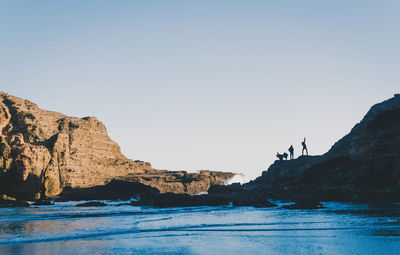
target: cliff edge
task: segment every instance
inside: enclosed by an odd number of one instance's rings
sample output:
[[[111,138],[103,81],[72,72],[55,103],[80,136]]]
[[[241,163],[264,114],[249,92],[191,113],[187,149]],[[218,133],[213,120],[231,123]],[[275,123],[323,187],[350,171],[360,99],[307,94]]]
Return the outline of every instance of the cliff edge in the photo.
[[[364,117],[360,123],[356,124],[350,133],[334,144],[328,152],[320,156],[302,156],[294,160],[277,161],[257,179],[242,186],[242,191],[254,191],[261,192],[271,197],[293,199],[306,198],[320,200],[363,201],[381,200],[400,201],[400,95],[396,94],[393,98],[373,106]]]
[[[236,174],[211,171],[201,171],[197,173],[188,173],[184,171],[164,171],[153,169],[150,163],[130,160],[123,155],[118,144],[111,140],[107,133],[105,126],[95,117],[76,118],[66,116],[60,113],[43,110],[32,102],[0,92],[0,194],[6,194],[21,199],[36,199],[55,196],[62,192],[64,188],[86,188],[106,184],[113,180],[124,180],[146,184],[156,188],[163,192],[188,193],[192,194],[206,191],[212,185],[221,184]]]

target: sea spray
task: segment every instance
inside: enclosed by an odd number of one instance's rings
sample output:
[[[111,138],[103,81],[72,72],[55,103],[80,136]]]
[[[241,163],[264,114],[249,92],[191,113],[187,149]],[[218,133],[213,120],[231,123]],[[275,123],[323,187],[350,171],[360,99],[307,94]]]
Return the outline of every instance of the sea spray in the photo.
[[[248,182],[248,181],[245,175],[243,174],[236,174],[235,176],[230,179],[229,179],[223,184],[226,185],[231,185],[233,183],[238,183],[242,184]]]

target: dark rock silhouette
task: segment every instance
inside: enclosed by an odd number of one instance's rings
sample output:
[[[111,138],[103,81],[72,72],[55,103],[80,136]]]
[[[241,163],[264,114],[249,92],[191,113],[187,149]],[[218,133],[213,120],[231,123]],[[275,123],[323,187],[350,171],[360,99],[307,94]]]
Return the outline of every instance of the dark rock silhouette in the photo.
[[[76,205],[76,207],[92,207],[107,206],[107,204],[102,202],[96,201],[91,201],[89,202],[81,203]]]
[[[168,207],[181,207],[204,206],[216,206],[223,205],[242,206],[265,207],[272,207],[277,205],[270,203],[264,194],[251,191],[249,192],[245,191],[239,183],[235,183],[229,186],[219,185],[212,186],[209,190],[208,194],[198,195],[181,194],[171,193],[165,193],[157,194],[153,193],[146,196],[140,196],[140,199],[136,201],[132,201],[130,204],[134,206],[145,206]]]
[[[101,185],[93,187],[87,188],[74,188],[76,189],[68,188],[64,189],[56,201],[69,201],[92,200],[128,200],[132,198],[138,198],[151,199],[161,192],[157,189],[152,187],[141,183],[118,180],[114,180],[109,183],[105,185]]]
[[[273,164],[257,179],[243,185],[244,189],[257,191],[263,193],[272,198],[283,198],[295,200],[305,198],[317,201],[339,200],[344,201],[400,201],[400,95],[396,94],[393,98],[373,106],[360,123],[354,126],[350,133],[335,143],[326,154],[319,156],[301,156],[297,159]]]
[[[290,209],[320,209],[325,208],[320,202],[312,200],[303,199],[301,200],[297,200],[294,204],[288,205],[283,206],[283,208]]]
[[[30,204],[28,202],[24,201],[18,201],[14,199],[10,198],[0,198],[0,208],[3,207],[30,207]]]
[[[54,203],[48,200],[37,200],[31,205],[40,206],[54,205]]]
[[[145,206],[168,207],[182,207],[205,206],[216,206],[223,205],[242,206],[265,207],[272,207],[277,205],[270,203],[264,194],[243,191],[240,184],[228,186],[217,185],[211,187],[208,194],[200,195],[179,194],[173,193],[164,193],[152,196],[141,197],[139,201],[133,201],[129,204],[136,206]]]

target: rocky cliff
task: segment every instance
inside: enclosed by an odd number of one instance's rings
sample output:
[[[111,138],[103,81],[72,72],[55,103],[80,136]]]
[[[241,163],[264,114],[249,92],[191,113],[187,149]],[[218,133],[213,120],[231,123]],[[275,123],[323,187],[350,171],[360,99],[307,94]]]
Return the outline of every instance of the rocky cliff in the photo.
[[[202,171],[195,173],[153,170],[150,163],[130,160],[122,154],[118,145],[109,138],[105,126],[94,117],[76,118],[66,116],[60,113],[42,110],[34,103],[0,92],[0,194],[5,194],[22,199],[35,199],[54,196],[60,194],[64,188],[86,188],[106,184],[113,180],[126,180],[143,183],[156,188],[163,192],[188,193],[192,194],[207,191],[210,185],[221,184],[233,177],[234,173],[227,173],[208,171]]]
[[[277,161],[256,180],[241,185],[237,183],[228,186],[218,185],[211,186],[206,195],[193,197],[179,194],[157,194],[148,196],[137,203],[141,205],[149,205],[165,207],[172,206],[224,205],[270,207],[274,205],[266,200],[270,198],[295,200],[296,204],[285,207],[291,209],[317,209],[323,206],[317,201],[400,201],[400,95],[395,95],[393,98],[373,106],[360,123],[353,128],[350,133],[333,145],[331,149],[323,155],[317,156],[301,156],[294,160],[287,160]]]
[[[304,198],[323,200],[349,200],[356,201],[389,200],[400,201],[400,95],[396,94],[393,98],[373,106],[361,121],[352,129],[350,133],[334,144],[326,154],[319,156],[302,156],[295,160],[277,161],[256,180],[241,186],[242,191],[250,192],[252,191],[261,192],[271,197],[295,199]]]

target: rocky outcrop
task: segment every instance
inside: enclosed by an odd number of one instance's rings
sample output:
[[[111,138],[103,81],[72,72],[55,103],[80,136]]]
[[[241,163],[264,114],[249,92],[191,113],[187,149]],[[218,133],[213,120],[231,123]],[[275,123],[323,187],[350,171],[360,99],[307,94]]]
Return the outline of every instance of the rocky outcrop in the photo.
[[[276,205],[268,201],[264,195],[260,194],[236,193],[214,193],[198,195],[181,194],[171,193],[165,193],[154,196],[142,197],[139,201],[135,201],[131,202],[131,205],[136,206],[140,206],[144,205],[148,206],[165,207],[182,207],[205,206],[218,206],[223,205],[242,206],[265,207],[272,207],[276,206]]]
[[[299,200],[294,203],[295,204],[286,205],[282,206],[282,208],[289,209],[321,209],[325,208],[321,203],[317,201],[307,200]]]
[[[96,207],[107,206],[107,204],[99,201],[90,201],[92,202],[88,202],[77,204],[76,207]]]
[[[100,185],[92,187],[84,188],[65,188],[60,194],[58,198],[57,197],[57,202],[62,201],[101,200],[129,200],[133,198],[137,199],[141,198],[146,199],[150,198],[151,199],[161,193],[158,189],[141,183],[119,180],[112,180],[111,182],[105,185]]]
[[[180,193],[195,194],[205,192],[213,185],[219,185],[224,184],[236,175],[232,173],[205,170],[201,170],[196,173],[189,173],[185,171],[177,171],[157,170],[157,171],[131,174],[122,178],[124,180],[142,183],[158,189],[162,193],[172,192],[175,193]]]
[[[45,206],[54,205],[54,203],[48,200],[37,200],[31,205],[38,206]]]
[[[178,192],[196,193],[206,191],[211,185],[224,183],[228,179],[232,178],[235,174],[207,171],[202,171],[193,174],[184,172],[160,171],[152,168],[150,163],[130,160],[122,154],[118,145],[109,138],[105,126],[94,117],[77,118],[66,116],[60,113],[42,110],[34,103],[0,92],[0,194],[7,194],[20,199],[36,199],[55,196],[59,194],[66,188],[86,188],[106,184],[113,180],[130,180],[147,184],[157,188],[162,192]]]
[[[353,128],[350,133],[336,143],[326,154],[319,156],[302,156],[295,160],[285,161],[277,161],[257,179],[240,187],[246,191],[262,192],[270,197],[293,199],[292,200],[302,199],[319,200],[364,201],[379,200],[400,201],[400,95],[395,95],[393,98],[373,106],[360,123]]]
[[[28,207],[31,205],[28,202],[24,201],[18,201],[14,198],[10,197],[6,195],[2,195],[1,197],[0,195],[0,208],[3,207]]]

